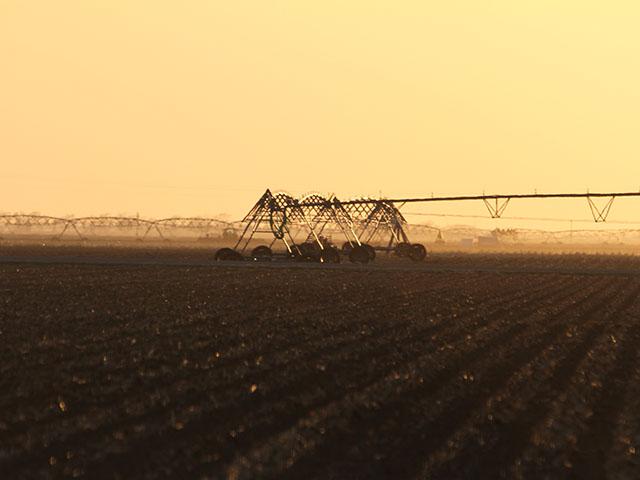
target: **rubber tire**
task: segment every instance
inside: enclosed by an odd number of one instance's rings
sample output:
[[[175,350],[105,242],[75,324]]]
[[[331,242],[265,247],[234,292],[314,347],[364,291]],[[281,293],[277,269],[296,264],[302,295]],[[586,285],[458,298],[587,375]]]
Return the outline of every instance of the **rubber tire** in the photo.
[[[215,255],[215,261],[240,261],[244,259],[241,254],[230,248],[222,248],[217,251]]]
[[[401,242],[396,245],[395,250],[394,249],[395,253],[398,257],[407,257],[410,255],[411,251],[411,245],[405,242]]]
[[[348,256],[349,254],[353,248],[352,244],[349,242],[345,242],[342,246],[341,252]]]
[[[290,249],[291,247],[290,258],[296,261],[301,261],[303,260],[302,253],[300,247],[300,245],[296,244],[291,244]]]
[[[362,248],[363,246],[367,251],[369,255],[370,261],[374,261],[376,257],[376,253],[375,248],[368,244],[362,244]]]
[[[416,262],[419,262],[424,260],[426,256],[427,252],[425,247],[421,244],[416,243],[411,245],[411,250],[409,254],[410,259]]]
[[[301,260],[305,261],[314,262],[320,262],[321,256],[321,249],[317,245],[313,243],[305,242],[305,243],[298,245],[298,247],[301,253]]]
[[[272,259],[273,253],[270,247],[263,245],[261,245],[254,248],[251,253],[252,258],[257,261],[269,261]]]
[[[369,253],[365,247],[361,246],[354,246],[349,255],[349,260],[353,263],[358,263],[365,264],[370,261],[370,257]]]
[[[341,260],[340,254],[338,250],[334,247],[326,247],[322,252],[321,256],[324,263],[331,264],[339,264]]]

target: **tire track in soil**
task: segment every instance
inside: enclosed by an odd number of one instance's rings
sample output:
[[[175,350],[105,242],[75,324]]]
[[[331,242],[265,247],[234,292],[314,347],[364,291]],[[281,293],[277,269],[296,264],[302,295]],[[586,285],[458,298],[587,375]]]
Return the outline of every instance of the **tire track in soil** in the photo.
[[[605,322],[628,309],[640,291],[640,286],[636,285],[634,289],[621,300],[614,310],[608,313],[602,318],[592,315],[582,327],[583,331],[580,340],[568,351],[560,352],[551,372],[532,373],[521,380],[529,383],[520,387],[513,385],[505,395],[500,395],[500,405],[509,411],[503,414],[497,409],[491,409],[489,420],[483,407],[475,418],[474,433],[457,452],[448,452],[449,460],[443,464],[427,466],[422,472],[421,476],[436,479],[460,478],[462,476],[474,476],[480,473],[487,478],[503,478],[509,468],[530,442],[533,428],[541,423],[550,411],[552,399],[566,389],[568,381],[605,331],[607,326]],[[569,342],[563,338],[554,350],[558,351]],[[545,368],[550,362],[546,359],[538,368]],[[500,425],[496,426],[492,420],[500,417]],[[515,393],[515,399],[508,396],[511,392]],[[478,444],[477,438],[482,438],[482,444]],[[432,457],[437,456],[437,452],[433,452]]]
[[[404,392],[401,398],[396,395],[394,400],[375,412],[378,434],[373,438],[384,438],[385,431],[380,432],[380,427],[397,419],[417,418],[418,409],[411,402],[423,403],[440,392],[453,380],[457,380],[464,371],[481,371],[472,366],[475,362],[488,363],[480,375],[488,380],[467,385],[462,389],[462,394],[441,407],[442,411],[426,426],[407,425],[402,429],[394,428],[391,433],[402,431],[400,443],[394,446],[384,446],[386,458],[391,460],[384,463],[385,472],[397,478],[408,478],[419,466],[408,462],[418,460],[438,447],[440,439],[450,435],[468,416],[470,411],[494,390],[500,387],[505,381],[505,372],[511,376],[541,351],[547,343],[562,332],[575,318],[566,320],[560,317],[580,305],[592,310],[603,308],[609,299],[608,293],[600,295],[586,295],[575,304],[563,305],[552,317],[558,321],[546,328],[543,335],[533,331],[535,324],[521,325],[506,342],[499,341],[487,346],[481,346],[456,362],[451,362],[436,374],[432,380],[408,392]],[[339,438],[329,434],[324,436],[322,449],[313,453],[320,458],[339,459],[345,455],[345,451],[338,451],[334,445],[357,445],[370,453],[376,449],[366,448],[360,435],[366,428],[366,418],[345,427]],[[311,458],[309,463],[299,461],[281,478],[293,478],[315,470],[315,460]],[[516,340],[528,332],[534,336],[526,342]],[[350,460],[355,464],[362,465],[367,463],[353,460],[353,452],[349,452],[352,456]],[[487,358],[486,351],[493,351],[492,357]],[[425,430],[431,435],[423,439]],[[541,323],[549,318],[537,319]],[[500,349],[506,343],[506,348]]]
[[[549,289],[555,290],[553,287],[555,286],[552,284],[550,285],[549,285],[545,288],[551,288]]]
[[[343,415],[354,410],[359,402],[371,402],[366,398],[376,398],[375,387],[381,388],[381,398],[390,395],[384,385],[395,383],[393,378],[380,378],[372,385],[364,386],[362,390],[343,398],[336,404],[332,404],[322,409],[310,412],[311,417],[302,418],[294,427],[275,436],[263,446],[257,447],[246,455],[236,460],[230,465],[230,469],[241,471],[246,467],[257,468],[259,472],[263,469],[267,469],[267,465],[262,463],[264,457],[271,457],[278,453],[282,456],[288,449],[294,457],[313,453],[302,446],[306,442],[308,447],[315,442],[310,438],[304,441],[301,430],[309,437],[319,436],[314,433],[320,428],[320,423],[337,416]],[[468,352],[469,346],[462,345],[461,353],[456,356],[457,360],[448,360],[445,364],[453,365],[438,373],[437,378],[425,385],[441,383],[445,383],[450,376],[450,371],[471,358],[482,358],[491,347],[497,347],[515,337],[523,329],[523,325],[513,324],[500,331],[488,333],[489,338]],[[325,440],[321,447],[331,450],[331,444],[338,438],[333,438],[329,440]],[[332,453],[339,455],[344,452],[338,451],[331,451],[326,457],[321,454],[322,458],[331,458]],[[589,301],[589,289],[582,300]],[[346,403],[347,407],[345,413],[339,406]],[[286,460],[283,459],[279,466],[284,468]],[[396,395],[405,395],[400,391],[396,391]],[[572,295],[568,295],[564,300],[568,301]],[[594,281],[589,287],[594,288]],[[322,435],[322,439],[330,435]],[[425,355],[428,359],[433,356]],[[578,289],[583,289],[581,284]]]

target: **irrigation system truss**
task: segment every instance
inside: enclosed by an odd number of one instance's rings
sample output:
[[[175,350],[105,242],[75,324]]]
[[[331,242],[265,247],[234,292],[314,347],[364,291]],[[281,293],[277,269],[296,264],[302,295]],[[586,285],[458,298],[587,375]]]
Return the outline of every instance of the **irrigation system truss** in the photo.
[[[440,202],[480,201],[485,205],[491,218],[512,218],[503,216],[511,201],[523,199],[559,199],[578,198],[585,199],[594,223],[606,222],[616,198],[640,197],[640,192],[507,194],[401,198],[360,198],[342,201],[333,195],[326,197],[316,194],[295,198],[283,192],[273,193],[267,189],[244,218],[236,223],[214,218],[190,217],[174,217],[156,220],[122,216],[100,216],[69,218],[30,214],[0,214],[0,233],[12,234],[49,231],[55,239],[70,234],[82,239],[105,232],[135,232],[135,237],[141,240],[151,236],[166,238],[173,232],[183,231],[196,232],[199,237],[212,238],[218,237],[235,243],[232,248],[224,248],[215,253],[218,260],[238,260],[242,259],[269,260],[274,256],[273,247],[279,240],[283,245],[286,258],[334,263],[346,255],[351,261],[365,263],[374,259],[377,253],[383,252],[419,261],[425,259],[426,251],[423,245],[410,242],[409,235],[430,233],[436,235],[436,241],[443,240],[440,229],[427,225],[410,225],[399,210],[408,204]],[[578,234],[579,230],[569,230],[565,232],[545,232],[541,230],[518,229],[499,233],[506,241],[524,236],[553,239]],[[268,234],[268,243],[248,250],[255,235]],[[640,229],[613,232],[620,238],[636,235]]]
[[[191,217],[174,217],[156,220],[145,219],[138,217],[100,216],[68,218],[31,214],[6,214],[0,216],[0,226],[5,231],[26,231],[45,228],[59,228],[53,236],[55,238],[62,238],[66,232],[71,232],[81,239],[86,238],[87,234],[99,230],[120,230],[135,231],[136,237],[144,239],[153,233],[164,239],[167,230],[186,230],[197,231],[205,234],[211,231],[234,232],[238,229],[238,222],[230,222],[213,218]]]
[[[615,199],[625,197],[640,197],[640,192],[582,193],[545,193],[523,194],[506,194],[463,196],[421,197],[390,199],[358,199],[342,202],[343,205],[350,205],[380,203],[399,204],[403,205],[409,203],[449,202],[468,201],[483,201],[492,218],[500,218],[511,200],[522,199],[556,199],[579,198],[586,199],[595,222],[605,222]],[[598,206],[595,199],[605,198],[606,202],[603,206]]]
[[[224,248],[218,251],[216,256],[217,260],[241,260],[245,258],[245,251],[256,233],[271,233],[273,238],[269,245],[260,245],[252,250],[250,259],[272,259],[272,245],[277,239],[282,241],[290,258],[326,262],[336,262],[340,259],[338,248],[320,234],[329,226],[338,227],[345,239],[342,250],[352,262],[365,263],[374,259],[378,250],[419,261],[426,257],[426,248],[421,244],[411,243],[407,234],[407,221],[399,210],[406,204],[437,202],[483,201],[491,218],[501,218],[510,202],[519,199],[554,199],[585,198],[595,223],[606,222],[615,199],[621,197],[640,197],[640,192],[510,194],[372,199],[368,198],[341,201],[335,197],[308,196],[298,200],[284,193],[273,194],[267,190],[243,220],[245,227],[234,248]],[[299,243],[294,232],[301,229],[305,232],[304,239]],[[604,204],[598,205],[600,199],[604,199]]]

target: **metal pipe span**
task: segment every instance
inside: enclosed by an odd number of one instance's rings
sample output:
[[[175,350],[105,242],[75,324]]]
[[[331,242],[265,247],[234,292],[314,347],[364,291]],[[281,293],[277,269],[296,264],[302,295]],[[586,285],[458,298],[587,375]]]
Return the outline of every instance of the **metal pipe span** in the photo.
[[[557,193],[513,194],[480,195],[472,196],[455,196],[433,197],[389,199],[359,199],[339,202],[345,204],[360,204],[380,202],[401,203],[419,203],[424,202],[447,201],[481,200],[522,199],[545,198],[563,198],[618,197],[640,197],[640,192],[617,192],[605,193],[602,192],[598,193]]]

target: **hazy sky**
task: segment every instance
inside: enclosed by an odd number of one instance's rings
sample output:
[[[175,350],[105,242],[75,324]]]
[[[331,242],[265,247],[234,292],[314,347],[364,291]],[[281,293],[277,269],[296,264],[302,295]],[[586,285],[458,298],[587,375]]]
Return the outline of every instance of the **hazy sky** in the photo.
[[[457,0],[439,1],[286,1],[0,0],[0,211],[36,211],[53,214],[139,213],[145,216],[243,214],[265,188],[342,194],[426,195],[433,193],[510,193],[538,191],[639,190],[640,184],[640,4],[636,1]],[[585,204],[511,205],[510,214],[589,216]],[[618,218],[640,220],[640,199],[621,201],[613,213]],[[483,213],[482,204],[450,210]]]

